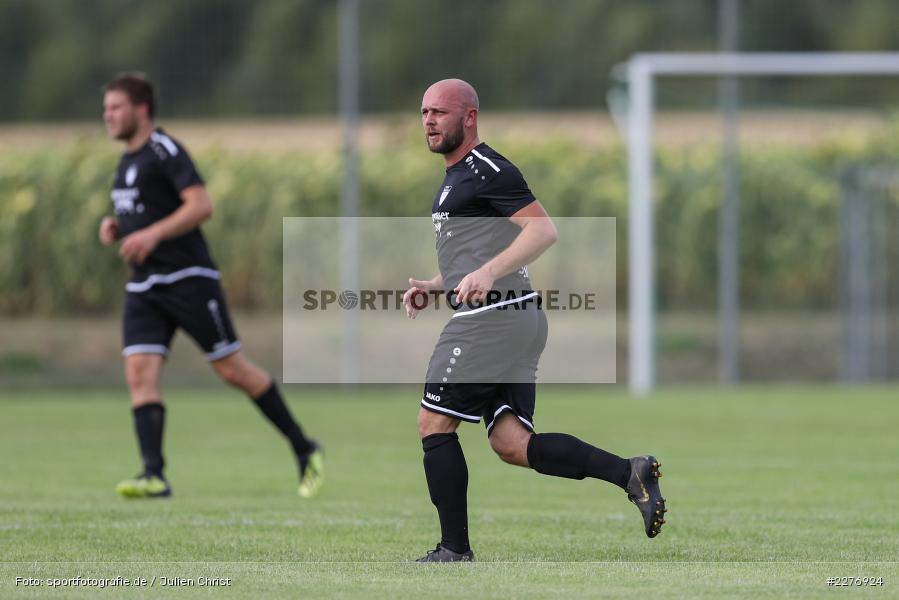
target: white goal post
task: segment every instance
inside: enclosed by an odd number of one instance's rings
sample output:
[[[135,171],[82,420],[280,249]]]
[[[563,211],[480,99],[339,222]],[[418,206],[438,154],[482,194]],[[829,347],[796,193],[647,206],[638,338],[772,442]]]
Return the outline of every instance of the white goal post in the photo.
[[[649,393],[655,385],[655,261],[653,207],[653,145],[654,79],[659,76],[869,76],[899,75],[899,52],[869,53],[638,53],[625,64],[628,87],[627,137],[628,153],[629,219],[629,387],[632,394],[640,396]]]

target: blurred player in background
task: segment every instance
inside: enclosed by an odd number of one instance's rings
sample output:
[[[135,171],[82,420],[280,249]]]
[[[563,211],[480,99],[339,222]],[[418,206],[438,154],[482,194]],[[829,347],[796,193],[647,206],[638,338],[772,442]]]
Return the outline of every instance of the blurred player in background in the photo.
[[[503,461],[545,474],[574,479],[597,478],[621,487],[642,514],[646,536],[655,537],[661,530],[666,509],[658,484],[660,462],[650,455],[624,459],[564,433],[534,433],[537,363],[547,341],[547,321],[530,283],[527,266],[556,241],[556,228],[540,203],[536,200],[517,167],[478,138],[477,122],[479,103],[475,89],[463,80],[452,79],[435,82],[424,94],[420,113],[429,149],[444,156],[447,174],[434,199],[432,209],[440,274],[429,280],[410,279],[411,288],[403,296],[408,317],[416,317],[416,295],[445,290],[456,310],[443,330],[431,356],[417,423],[424,453],[424,467],[431,500],[437,509],[442,532],[440,543],[418,562],[473,561],[468,534],[467,503],[468,468],[456,431],[460,421],[479,422],[483,417],[491,447]]]
[[[160,384],[162,368],[176,330],[180,328],[193,338],[216,373],[227,383],[244,391],[269,421],[289,440],[299,466],[299,496],[310,497],[317,493],[323,481],[323,454],[317,442],[306,437],[287,407],[272,377],[245,357],[230,318],[217,270],[199,226],[212,215],[212,205],[203,182],[185,148],[154,125],[155,95],[153,86],[143,75],[134,73],[117,76],[104,87],[103,116],[109,136],[124,143],[127,148],[117,167],[111,196],[115,215],[103,218],[98,235],[105,246],[119,242],[119,254],[131,268],[131,277],[126,286],[123,323],[123,353],[137,438],[144,468],[135,478],[120,482],[116,491],[123,496],[151,498],[171,496],[172,490],[165,477],[162,447],[165,413]]]

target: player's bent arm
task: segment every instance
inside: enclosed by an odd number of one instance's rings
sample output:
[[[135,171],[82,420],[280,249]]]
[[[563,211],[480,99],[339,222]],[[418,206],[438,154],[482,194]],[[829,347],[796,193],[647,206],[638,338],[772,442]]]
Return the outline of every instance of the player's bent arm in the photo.
[[[511,216],[510,220],[521,228],[521,232],[511,244],[505,250],[489,261],[483,267],[494,280],[498,279],[518,270],[534,261],[557,240],[558,235],[554,224],[539,201],[534,201]]]
[[[203,185],[197,184],[184,189],[181,193],[182,205],[168,216],[147,227],[137,230],[124,238],[118,252],[126,262],[140,265],[161,241],[182,235],[196,228],[212,214],[211,202]]]
[[[430,280],[417,280],[411,277],[409,280],[410,285],[414,288],[418,288],[426,291],[439,290],[443,290],[443,279],[442,274],[438,274]]]
[[[170,215],[156,222],[148,228],[153,230],[156,238],[161,241],[177,237],[195,229],[203,222],[211,218],[213,210],[211,200],[204,186],[199,184],[185,188],[180,195],[183,204]]]
[[[403,295],[403,303],[407,317],[414,319],[419,310],[412,304],[412,297],[414,293],[421,291],[427,292],[430,291],[443,290],[443,279],[442,274],[438,274],[433,278],[429,280],[419,280],[412,278],[408,279],[411,286]]]

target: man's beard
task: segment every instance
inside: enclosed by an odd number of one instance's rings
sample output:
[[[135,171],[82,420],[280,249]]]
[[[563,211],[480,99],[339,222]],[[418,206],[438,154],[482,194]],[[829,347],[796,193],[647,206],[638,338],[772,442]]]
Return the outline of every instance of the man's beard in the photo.
[[[133,119],[132,121],[124,125],[120,131],[116,136],[115,134],[115,139],[122,141],[129,141],[133,138],[137,131],[137,124]]]
[[[460,121],[456,130],[444,132],[442,136],[442,141],[436,146],[432,147],[429,142],[428,146],[431,152],[445,155],[453,152],[462,144],[464,137],[464,131],[461,120]]]

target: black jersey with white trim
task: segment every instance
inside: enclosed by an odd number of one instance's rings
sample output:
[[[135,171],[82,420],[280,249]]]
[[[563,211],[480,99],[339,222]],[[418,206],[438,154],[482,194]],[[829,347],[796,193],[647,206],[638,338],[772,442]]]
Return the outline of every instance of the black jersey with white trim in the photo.
[[[145,228],[175,212],[182,204],[180,193],[188,187],[204,183],[188,153],[181,145],[157,127],[146,144],[137,150],[123,154],[117,167],[111,197],[121,237],[139,230]],[[132,264],[131,288],[136,284],[146,287],[186,276],[219,276],[201,230],[196,228],[180,236],[162,241],[141,265]]]
[[[508,247],[522,230],[507,218],[533,202],[535,198],[519,170],[507,159],[482,142],[469,152],[459,161],[446,169],[446,176],[434,199],[432,210],[432,219],[435,227],[438,264],[446,290],[453,290],[466,275],[478,269]],[[531,289],[526,267],[495,281],[494,289],[501,292],[522,292]]]

